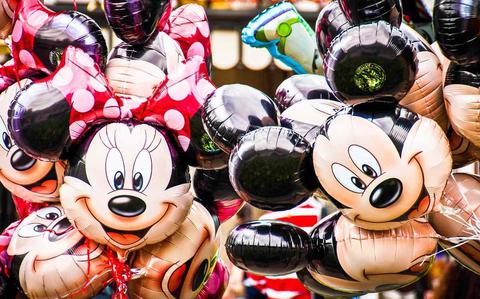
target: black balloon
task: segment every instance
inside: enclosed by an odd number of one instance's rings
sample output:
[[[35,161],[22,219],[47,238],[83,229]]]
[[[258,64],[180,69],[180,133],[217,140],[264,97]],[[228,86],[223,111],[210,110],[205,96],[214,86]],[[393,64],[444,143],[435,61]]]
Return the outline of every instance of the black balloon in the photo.
[[[326,6],[326,7],[322,9],[317,19],[316,26],[316,33],[317,45],[319,50],[323,57],[327,54],[329,48],[331,43],[335,37],[344,31],[352,26],[341,9],[337,1],[333,1]]]
[[[310,246],[310,242],[308,234],[300,228],[288,223],[280,222],[254,221],[237,226],[230,234],[226,242],[226,248],[228,256],[233,263],[238,267],[247,271],[263,275],[282,275],[296,272],[306,267],[308,263],[308,258]]]
[[[466,65],[460,65],[452,62],[449,66],[446,76],[445,81],[445,86],[455,84],[466,85],[475,87],[480,88],[480,64]]]
[[[304,286],[312,292],[327,297],[352,297],[352,293],[344,292],[330,288],[320,283],[313,278],[310,272],[306,269],[303,269],[297,272],[297,276]],[[357,293],[358,296],[362,293]]]
[[[205,206],[214,206],[214,202],[224,201],[224,202],[238,199],[239,197],[230,182],[229,177],[229,172],[228,168],[217,170],[205,170],[197,169],[194,174],[193,179],[193,187],[196,195]]]
[[[279,117],[280,113],[274,101],[261,92],[249,86],[238,84],[221,86],[215,92],[205,103],[204,108],[203,120],[207,131],[210,137],[220,148],[226,152],[230,152],[233,148],[246,133],[261,127],[270,126],[275,126],[279,124]]]
[[[446,57],[455,62],[461,64],[471,64],[480,61],[479,51],[480,47],[480,5],[479,1],[471,0],[436,0],[434,8],[434,28],[438,43]]]
[[[386,21],[397,27],[399,27],[402,21],[402,6],[400,0],[339,0],[340,5],[348,20],[355,25],[359,25],[362,23],[367,23],[382,20]]]
[[[230,176],[233,186],[241,198],[256,207],[267,210],[283,210],[292,208],[308,198],[319,185],[313,169],[310,144],[305,139],[290,129],[278,127],[266,127],[251,132],[244,136],[236,148],[232,151],[229,164]]]
[[[104,0],[105,13],[110,26],[117,36],[129,44],[140,44],[149,40],[156,31],[157,27],[163,28],[167,21],[171,11],[171,0]]]
[[[383,21],[379,22],[350,28],[341,34],[334,40],[324,61],[325,75],[331,88],[336,92],[336,96],[349,103],[359,101],[363,101],[379,97],[390,96],[399,100],[403,98],[413,85],[417,69],[416,51],[407,37],[401,30]]]

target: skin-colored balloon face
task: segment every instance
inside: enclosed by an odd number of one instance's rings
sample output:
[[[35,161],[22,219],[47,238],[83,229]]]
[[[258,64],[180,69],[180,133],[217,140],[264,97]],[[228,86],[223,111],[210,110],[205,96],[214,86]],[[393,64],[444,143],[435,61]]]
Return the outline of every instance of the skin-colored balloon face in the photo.
[[[382,115],[381,121],[371,121],[360,112],[356,115],[340,113],[331,118],[323,127],[323,131],[315,141],[313,155],[314,167],[322,189],[337,205],[347,217],[357,225],[366,229],[381,230],[400,226],[404,222],[425,215],[433,208],[436,198],[439,198],[451,169],[451,158],[447,140],[443,132],[434,121],[411,114],[406,110],[402,112],[398,111],[393,114],[381,108],[382,103],[375,103],[378,110],[371,114],[372,119],[376,119],[378,115]],[[390,132],[396,132],[392,135],[386,135]],[[397,127],[402,122],[402,128]]]
[[[447,133],[452,154],[453,164],[453,168],[459,168],[465,166],[474,162],[480,159],[480,148],[474,145],[467,139],[459,135],[451,128],[450,128]]]
[[[468,229],[466,224],[474,225],[480,214],[480,176],[461,173],[455,173],[449,179],[444,194],[435,211],[431,213],[429,218],[430,222],[436,231],[441,235],[445,237],[469,237],[473,235],[472,231]],[[480,242],[473,240],[458,247],[447,250],[455,259],[468,268],[478,274],[480,274]],[[443,240],[439,242],[441,246],[447,249],[456,245]],[[446,215],[441,206],[455,211],[455,215]]]
[[[10,272],[17,281],[28,298],[90,298],[99,292],[110,279],[110,271],[107,267],[108,262],[103,246],[88,240],[77,230],[70,223],[59,205],[53,205],[43,208],[33,213],[23,220],[17,228],[10,242],[7,253],[13,257]]]
[[[0,95],[0,182],[15,196],[31,202],[55,202],[59,201],[59,190],[62,183],[64,171],[64,162],[57,162],[55,163],[38,160],[30,157],[17,147],[10,135],[7,125],[7,118],[9,106],[11,102],[20,88],[17,83],[11,86]],[[22,87],[29,82],[27,79],[20,83]]]
[[[4,39],[8,37],[8,36],[11,32],[12,28],[12,19],[17,5],[17,1],[15,0],[2,0],[0,3],[0,38]]]
[[[165,132],[147,124],[119,123],[112,123],[102,127],[80,146],[70,163],[60,193],[61,201],[70,220],[89,238],[103,244],[107,244],[117,250],[132,250],[163,240],[177,230],[188,214],[193,198],[189,191],[190,185],[186,166],[182,164],[175,149]]]
[[[217,262],[219,243],[219,236],[216,232],[213,220],[209,212],[199,202],[194,202],[191,210],[186,220],[175,233],[159,244],[151,245],[137,251],[132,260],[132,266],[147,272],[144,277],[129,282],[129,296],[133,299],[175,298],[186,299],[196,297],[210,276]]]
[[[400,288],[416,281],[426,274],[433,260],[430,256],[435,253],[437,243],[435,230],[425,221],[413,220],[398,228],[382,231],[369,231],[356,226],[346,218],[337,213],[332,215],[325,219],[312,231],[311,236],[315,243],[315,238],[324,238],[323,243],[328,254],[314,258],[313,262],[308,268],[313,278],[322,284],[335,290],[352,293],[375,292]]]

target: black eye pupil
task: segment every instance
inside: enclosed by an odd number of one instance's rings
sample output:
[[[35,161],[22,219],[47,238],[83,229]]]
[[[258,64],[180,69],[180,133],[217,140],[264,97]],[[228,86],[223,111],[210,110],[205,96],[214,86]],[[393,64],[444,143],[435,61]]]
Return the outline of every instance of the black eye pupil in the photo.
[[[142,189],[143,185],[143,177],[141,173],[137,172],[138,173],[135,173],[133,180],[133,186],[134,190],[139,191]]]
[[[12,145],[11,143],[11,139],[10,138],[6,132],[3,132],[2,134],[2,138],[3,142],[7,149],[10,149]]]
[[[366,187],[364,183],[357,177],[351,177],[351,180],[354,185],[360,189],[364,190]]]
[[[45,231],[47,227],[44,225],[37,225],[34,227],[34,231],[37,232],[43,232]]]
[[[206,277],[209,266],[208,260],[204,259],[196,272],[192,283],[192,290],[194,291],[198,289],[202,284],[204,281]]]
[[[369,176],[373,178],[377,177],[379,175],[376,172],[371,166],[364,164],[363,166],[362,164],[362,169],[363,173],[364,173]]]
[[[114,186],[118,191],[118,189],[122,189],[124,185],[124,176],[122,172],[121,171],[117,171],[115,174],[114,179]]]
[[[49,220],[54,220],[58,218],[60,216],[57,214],[52,212],[47,214],[46,214],[45,218]]]

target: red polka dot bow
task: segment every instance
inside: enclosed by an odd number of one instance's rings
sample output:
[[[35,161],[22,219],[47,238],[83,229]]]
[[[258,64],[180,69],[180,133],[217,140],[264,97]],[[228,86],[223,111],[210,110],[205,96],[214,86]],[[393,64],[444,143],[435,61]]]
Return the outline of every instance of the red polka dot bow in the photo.
[[[184,151],[188,149],[190,142],[190,120],[199,110],[208,96],[214,92],[215,88],[208,76],[206,65],[201,57],[196,56],[182,63],[172,72],[166,78],[156,89],[153,95],[149,99],[118,97],[108,84],[107,80],[94,60],[80,49],[70,46],[65,51],[60,66],[51,76],[37,82],[37,84],[45,83],[51,85],[62,93],[71,108],[69,121],[70,137],[72,141],[78,140],[89,126],[101,122],[119,120],[132,119],[163,126],[173,132]]]

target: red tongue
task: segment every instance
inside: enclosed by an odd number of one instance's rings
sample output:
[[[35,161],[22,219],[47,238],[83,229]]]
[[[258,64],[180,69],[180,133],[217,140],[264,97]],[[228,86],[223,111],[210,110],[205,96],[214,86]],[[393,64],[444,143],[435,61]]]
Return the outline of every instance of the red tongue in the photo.
[[[132,244],[136,242],[142,238],[132,234],[124,233],[120,234],[115,232],[107,232],[107,234],[111,239],[120,244],[127,245]]]
[[[57,187],[57,181],[55,180],[46,180],[39,186],[32,187],[31,190],[33,192],[43,194],[49,194],[54,193]]]

